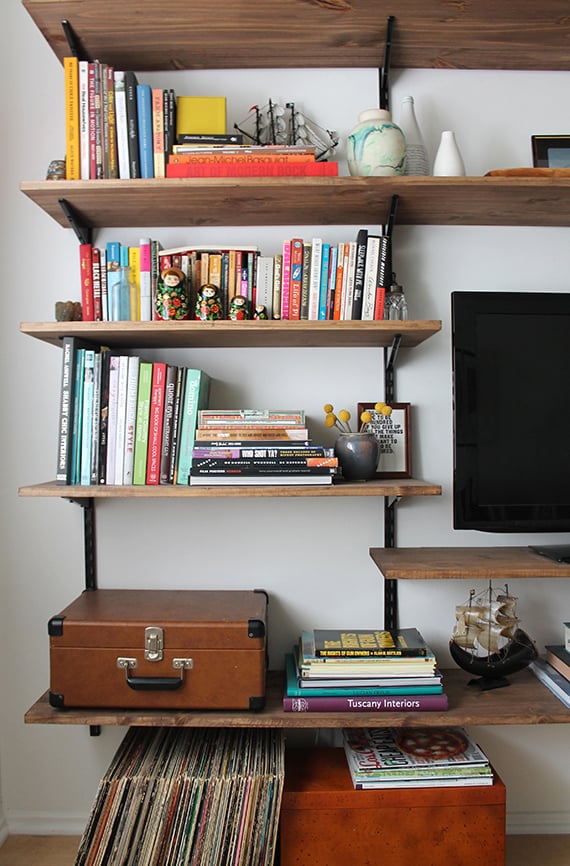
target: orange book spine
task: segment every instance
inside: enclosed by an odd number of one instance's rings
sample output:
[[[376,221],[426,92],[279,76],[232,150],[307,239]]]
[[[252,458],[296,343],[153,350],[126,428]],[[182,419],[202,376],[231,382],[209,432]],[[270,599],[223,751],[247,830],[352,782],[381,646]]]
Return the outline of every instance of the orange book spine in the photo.
[[[210,152],[196,152],[189,153],[176,153],[170,155],[169,162],[173,164],[236,164],[311,164],[315,162],[314,156],[310,154],[288,153],[274,154],[270,153],[264,154]]]
[[[81,180],[80,151],[79,101],[79,74],[78,59],[74,57],[64,57],[65,115],[66,151],[66,180]]]
[[[340,320],[343,300],[342,299],[342,294],[345,260],[347,253],[346,249],[347,245],[344,243],[339,243],[338,254],[336,277],[333,313],[333,320]]]

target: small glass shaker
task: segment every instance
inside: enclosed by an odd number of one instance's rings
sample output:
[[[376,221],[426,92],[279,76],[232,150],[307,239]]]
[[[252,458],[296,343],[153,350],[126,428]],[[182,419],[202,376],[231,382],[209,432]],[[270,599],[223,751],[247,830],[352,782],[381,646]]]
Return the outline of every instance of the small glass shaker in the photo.
[[[407,303],[403,288],[400,284],[397,283],[396,275],[393,271],[392,276],[392,281],[388,291],[385,296],[384,315],[384,319],[389,320],[408,320],[408,310]]]

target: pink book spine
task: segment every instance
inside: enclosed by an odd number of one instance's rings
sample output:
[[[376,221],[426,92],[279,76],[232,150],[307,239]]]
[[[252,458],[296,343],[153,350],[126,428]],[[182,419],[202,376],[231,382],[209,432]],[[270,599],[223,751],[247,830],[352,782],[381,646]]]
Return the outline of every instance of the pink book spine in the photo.
[[[291,241],[284,241],[282,253],[283,257],[282,262],[282,280],[281,303],[281,319],[290,319],[290,289],[291,267]]]

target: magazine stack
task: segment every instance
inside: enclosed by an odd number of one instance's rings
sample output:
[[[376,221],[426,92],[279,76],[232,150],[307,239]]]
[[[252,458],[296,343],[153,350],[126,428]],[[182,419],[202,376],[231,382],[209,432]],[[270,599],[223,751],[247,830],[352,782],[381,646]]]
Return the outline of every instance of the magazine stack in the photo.
[[[493,784],[493,771],[486,756],[463,728],[417,728],[343,729],[343,744],[354,787],[360,789],[478,786]]]

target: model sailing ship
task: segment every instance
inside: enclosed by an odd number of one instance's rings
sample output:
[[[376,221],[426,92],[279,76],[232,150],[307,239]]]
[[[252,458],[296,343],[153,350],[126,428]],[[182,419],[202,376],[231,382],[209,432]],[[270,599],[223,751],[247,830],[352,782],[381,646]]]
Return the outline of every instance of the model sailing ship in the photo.
[[[508,587],[502,592],[497,592],[489,581],[488,589],[478,594],[472,589],[467,603],[456,606],[456,622],[450,642],[450,652],[455,662],[463,669],[479,678],[475,682],[483,689],[510,685],[506,677],[526,667],[538,654],[534,642],[519,626],[520,621],[516,614],[517,598],[509,594]]]
[[[267,105],[260,108],[257,104],[251,108],[249,114],[240,124],[234,123],[234,128],[248,138],[252,144],[260,145],[302,146],[315,148],[315,160],[324,162],[333,154],[334,148],[338,145],[339,139],[336,133],[322,128],[297,110],[294,102],[287,102],[284,107],[270,99]]]

